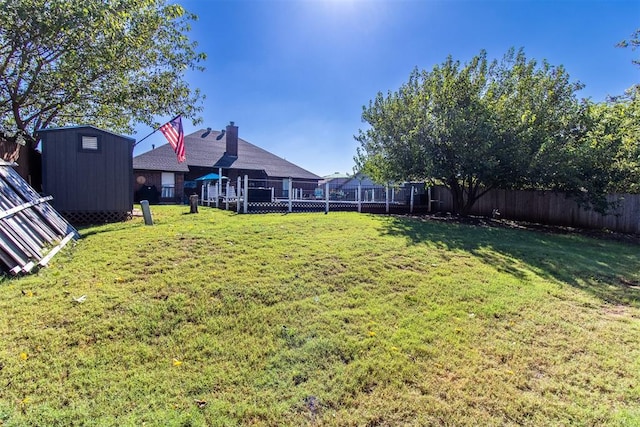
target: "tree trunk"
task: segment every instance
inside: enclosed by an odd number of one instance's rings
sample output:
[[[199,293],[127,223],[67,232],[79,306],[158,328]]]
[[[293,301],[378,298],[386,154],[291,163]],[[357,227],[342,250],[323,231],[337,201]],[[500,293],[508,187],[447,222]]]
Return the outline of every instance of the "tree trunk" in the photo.
[[[465,199],[465,186],[455,179],[451,179],[449,182],[449,189],[452,195],[453,201],[453,213],[460,216],[465,217],[469,215],[473,206],[477,200],[476,193],[470,189],[466,189],[467,196]]]
[[[464,216],[463,210],[465,205],[464,198],[464,193],[463,188],[455,178],[449,179],[449,189],[451,193],[453,201],[453,214],[460,215]]]
[[[471,212],[471,210],[476,200],[476,199],[471,197],[467,197],[467,199],[462,208],[460,215],[464,217],[468,217]]]

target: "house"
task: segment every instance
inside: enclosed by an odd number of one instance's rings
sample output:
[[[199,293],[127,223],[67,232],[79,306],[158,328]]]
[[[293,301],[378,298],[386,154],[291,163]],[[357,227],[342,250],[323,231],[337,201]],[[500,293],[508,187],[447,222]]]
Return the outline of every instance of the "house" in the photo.
[[[388,187],[377,183],[369,177],[361,172],[358,172],[353,175],[343,175],[337,172],[324,177],[324,181],[329,183],[330,198],[333,200],[341,200],[369,202],[373,203],[380,202],[384,202],[388,196],[391,203],[410,203],[411,188],[414,194],[414,202],[417,204],[427,204],[427,191],[424,182],[406,182],[398,184],[390,184]],[[360,198],[358,199],[358,191],[360,191]]]
[[[345,200],[354,201],[359,200],[356,193],[360,187],[362,200],[369,200],[371,197],[374,202],[376,199],[376,195],[378,195],[378,200],[384,200],[385,186],[374,183],[370,178],[359,172],[353,175],[343,174],[338,171],[330,175],[324,176],[321,185],[325,183],[329,183],[329,195],[331,200]]]
[[[44,193],[53,196],[52,206],[72,223],[93,223],[125,220],[133,211],[132,178],[132,155],[134,139],[115,134],[92,126],[72,126],[66,127],[47,128],[38,130],[42,143],[42,188]]]
[[[351,179],[351,175],[338,172],[333,172],[335,173],[329,175],[323,176],[321,181],[319,182],[319,186],[315,194],[316,198],[325,198],[324,191],[326,184],[330,185],[329,186],[329,193],[330,199],[336,200],[337,199],[343,199],[344,194],[340,191],[343,184]]]
[[[350,180],[353,176],[346,173],[335,172],[330,175],[326,175],[322,177],[322,181],[320,181],[320,185],[323,185],[328,182],[331,187],[339,187],[346,182]]]
[[[172,147],[166,144],[139,155],[133,158],[134,189],[140,199],[141,193],[149,194],[156,190],[159,202],[178,203],[184,202],[189,194],[200,194],[202,185],[208,182],[205,177],[214,177],[223,193],[226,180],[233,185],[239,177],[249,176],[249,187],[262,188],[271,188],[275,197],[284,197],[288,194],[289,180],[296,182],[296,188],[312,194],[322,178],[290,162],[238,137],[238,127],[231,121],[224,131],[200,130],[185,136],[186,162],[178,163]]]
[[[322,177],[322,181],[321,184],[323,184],[327,182],[331,183],[332,186],[340,186],[352,178],[352,176],[348,174],[344,174],[339,172],[335,172],[335,173],[328,175]]]

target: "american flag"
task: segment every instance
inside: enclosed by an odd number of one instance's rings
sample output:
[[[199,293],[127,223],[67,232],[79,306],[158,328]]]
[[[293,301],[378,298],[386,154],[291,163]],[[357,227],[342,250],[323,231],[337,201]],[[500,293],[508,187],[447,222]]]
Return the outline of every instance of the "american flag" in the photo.
[[[177,156],[178,163],[183,163],[186,159],[185,152],[184,139],[183,126],[182,128],[181,116],[177,116],[159,128],[160,130],[173,148]]]

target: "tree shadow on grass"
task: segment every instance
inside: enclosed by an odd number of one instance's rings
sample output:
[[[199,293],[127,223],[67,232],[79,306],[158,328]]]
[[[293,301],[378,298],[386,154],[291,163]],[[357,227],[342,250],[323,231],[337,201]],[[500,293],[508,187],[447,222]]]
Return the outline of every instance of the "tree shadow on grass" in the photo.
[[[527,274],[517,266],[524,264],[541,277],[570,285],[590,293],[607,303],[640,307],[640,246],[634,244],[594,238],[572,233],[562,234],[522,229],[505,228],[500,222],[488,220],[476,220],[471,224],[449,221],[435,220],[431,218],[388,217],[383,234],[404,237],[414,243],[425,243],[448,251],[460,250],[468,252],[501,271],[523,279]]]

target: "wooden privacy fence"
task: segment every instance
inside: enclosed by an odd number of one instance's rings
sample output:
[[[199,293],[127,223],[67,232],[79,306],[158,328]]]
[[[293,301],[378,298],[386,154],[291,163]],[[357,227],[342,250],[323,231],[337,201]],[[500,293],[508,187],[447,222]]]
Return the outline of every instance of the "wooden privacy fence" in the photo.
[[[32,188],[12,169],[11,164],[0,160],[0,267],[4,267],[13,274],[30,272],[36,265],[44,266],[69,241],[78,237],[76,230],[47,203],[52,197],[42,197]]]
[[[475,203],[471,211],[471,215],[491,216],[494,209],[499,210],[500,218],[526,221],[550,225],[568,226],[580,228],[603,229],[619,232],[640,234],[640,194],[612,194],[607,197],[608,202],[616,202],[616,208],[606,215],[602,215],[595,211],[582,208],[574,201],[563,194],[550,191],[536,191],[495,189],[488,192]],[[437,185],[431,191],[439,201],[437,210],[445,212],[453,210],[453,199],[448,189]]]

